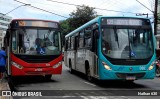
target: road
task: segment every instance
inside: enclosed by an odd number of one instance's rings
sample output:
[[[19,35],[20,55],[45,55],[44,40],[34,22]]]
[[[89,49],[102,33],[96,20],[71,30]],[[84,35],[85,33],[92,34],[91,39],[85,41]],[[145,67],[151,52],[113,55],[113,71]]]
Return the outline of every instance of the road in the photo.
[[[17,91],[28,90],[44,90],[50,92],[54,90],[56,90],[56,92],[63,91],[64,91],[63,95],[61,96],[61,95],[49,97],[52,99],[53,97],[58,99],[62,98],[66,98],[68,99],[72,98],[79,99],[136,99],[134,98],[141,99],[160,99],[160,97],[158,96],[128,96],[124,94],[128,93],[126,94],[131,94],[132,92],[132,90],[140,90],[140,91],[144,89],[145,90],[160,90],[160,78],[156,78],[153,80],[137,80],[132,84],[127,83],[122,81],[97,81],[97,80],[93,82],[92,83],[87,81],[84,74],[78,73],[70,74],[70,73],[67,68],[63,65],[63,68],[62,75],[53,75],[51,80],[48,80],[43,77],[44,76],[25,77],[20,77],[16,78],[13,80],[13,84],[15,88]],[[25,99],[29,97],[12,97],[15,99]],[[70,96],[68,96],[64,95],[66,93],[64,92],[69,92]],[[42,97],[36,97],[38,99],[42,99]],[[121,95],[122,96],[117,96],[117,93]],[[31,98],[35,99],[35,97],[31,97],[30,98],[33,99]],[[103,90],[109,90],[104,92]]]

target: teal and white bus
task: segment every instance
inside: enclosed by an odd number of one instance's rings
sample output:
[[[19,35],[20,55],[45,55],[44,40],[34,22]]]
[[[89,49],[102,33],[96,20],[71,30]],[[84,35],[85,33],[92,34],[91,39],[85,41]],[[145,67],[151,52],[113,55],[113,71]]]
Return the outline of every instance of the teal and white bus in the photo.
[[[65,36],[65,43],[64,62],[67,67],[69,67],[70,72],[74,71],[73,70],[81,72],[87,75],[88,80],[95,78],[102,80],[127,80],[133,81],[139,79],[154,79],[155,75],[155,61],[156,57],[155,50],[155,41],[150,20],[146,18],[134,17],[107,17],[101,16],[92,20],[73,31]]]

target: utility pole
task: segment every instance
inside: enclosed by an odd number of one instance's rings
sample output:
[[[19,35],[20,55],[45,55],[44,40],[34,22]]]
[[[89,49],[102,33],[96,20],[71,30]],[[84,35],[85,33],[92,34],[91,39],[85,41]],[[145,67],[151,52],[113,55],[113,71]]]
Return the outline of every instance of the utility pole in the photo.
[[[158,1],[159,0],[155,0],[155,5],[154,18],[154,34],[157,35],[157,20],[158,18],[157,13]]]

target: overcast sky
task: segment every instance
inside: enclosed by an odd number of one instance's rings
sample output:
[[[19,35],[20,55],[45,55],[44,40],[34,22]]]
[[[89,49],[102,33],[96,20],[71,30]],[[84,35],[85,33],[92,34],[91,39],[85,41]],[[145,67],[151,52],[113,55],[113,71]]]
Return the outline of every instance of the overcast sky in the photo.
[[[69,14],[75,10],[76,10],[76,6],[69,5],[53,2],[51,1],[55,1],[67,3],[79,5],[83,5],[83,4],[88,6],[93,7],[104,9],[120,11],[126,12],[141,13],[145,13],[154,14],[135,0],[18,0],[25,3],[30,4],[33,6],[38,7],[51,12],[67,17],[69,17]],[[14,19],[15,18],[27,18],[51,20],[53,20],[57,21],[67,19],[50,13],[44,12],[28,6],[22,6],[8,14],[10,16]],[[23,4],[17,2],[13,0],[0,0],[0,13],[4,13],[4,14]],[[115,16],[135,16],[135,14],[129,13],[116,12],[104,10],[101,10],[95,9],[98,15]],[[138,0],[151,10],[153,11],[154,9],[154,0]],[[151,14],[150,17],[152,16]]]

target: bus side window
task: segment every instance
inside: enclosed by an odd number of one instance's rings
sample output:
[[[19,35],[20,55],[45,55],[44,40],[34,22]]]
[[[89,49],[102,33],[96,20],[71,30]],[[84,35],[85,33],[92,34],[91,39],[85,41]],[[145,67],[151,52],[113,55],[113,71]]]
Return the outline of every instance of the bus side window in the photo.
[[[74,49],[74,36],[72,36],[71,39],[71,49]]]
[[[66,48],[70,49],[70,44],[71,46],[70,40],[70,36],[68,39],[68,47]]]
[[[82,31],[84,30],[80,31],[79,36],[79,48],[85,47],[84,46],[84,31]]]
[[[66,37],[65,44],[65,51],[67,51],[68,47],[68,39]]]
[[[90,27],[89,27],[85,29],[84,40],[84,46],[87,47],[91,47],[91,42],[92,44],[91,39],[91,34],[92,32]]]
[[[75,36],[74,41],[74,50],[77,50],[79,43],[78,44],[79,40],[78,42],[78,36]]]
[[[97,43],[98,45],[97,40],[99,36],[99,32],[98,29],[94,29],[96,30],[93,30],[93,39],[92,46],[93,44],[92,49],[93,52],[97,53]]]

